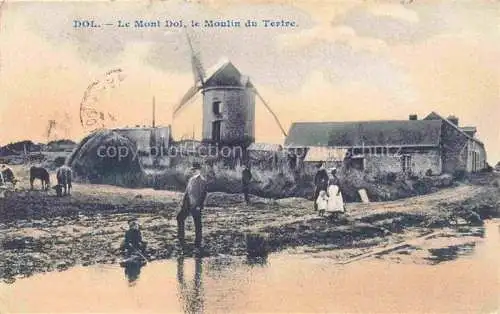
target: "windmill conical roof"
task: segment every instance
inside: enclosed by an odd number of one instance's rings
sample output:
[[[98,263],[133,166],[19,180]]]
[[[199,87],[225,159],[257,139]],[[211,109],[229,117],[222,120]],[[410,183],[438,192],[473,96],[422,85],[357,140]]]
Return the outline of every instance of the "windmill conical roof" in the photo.
[[[205,81],[205,87],[220,86],[232,86],[249,87],[253,87],[248,77],[243,75],[229,59],[223,58],[207,71],[207,75]]]

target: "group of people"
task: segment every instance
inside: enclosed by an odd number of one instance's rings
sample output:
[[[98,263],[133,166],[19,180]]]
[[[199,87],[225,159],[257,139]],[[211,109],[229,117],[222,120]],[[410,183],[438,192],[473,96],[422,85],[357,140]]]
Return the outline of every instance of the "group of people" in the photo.
[[[201,170],[201,165],[198,163],[193,163],[192,169],[192,175],[188,181],[182,201],[180,209],[177,214],[176,218],[177,222],[177,229],[178,241],[182,250],[185,245],[185,221],[189,216],[193,217],[195,228],[195,253],[199,253],[202,241],[202,213],[207,193],[207,179]],[[319,212],[322,217],[327,212],[333,216],[346,212],[336,168],[333,168],[328,172],[322,163],[319,168],[314,178],[314,210]],[[146,243],[142,238],[137,220],[134,219],[129,222],[130,229],[125,233],[125,249],[128,255],[145,251]],[[250,184],[254,179],[248,166],[244,166],[242,173],[242,190],[246,204],[249,204],[249,188]]]
[[[201,213],[203,209],[207,193],[207,180],[201,171],[201,165],[198,163],[194,163],[191,169],[192,175],[188,181],[183,198],[180,209],[176,216],[177,224],[177,234],[180,247],[183,250],[185,246],[185,221],[189,216],[193,217],[195,228],[195,253],[200,253],[202,238],[202,228]],[[129,230],[126,231],[125,236],[124,243],[122,248],[127,256],[132,256],[137,254],[144,258],[142,254],[146,248],[146,243],[142,238],[137,219],[131,219],[129,222]]]
[[[340,181],[337,176],[337,172],[336,168],[332,168],[329,174],[322,163],[314,178],[315,189],[314,196],[314,207],[315,211],[318,211],[320,216],[323,216],[326,212],[334,216],[345,212],[343,197],[340,188]]]
[[[193,217],[195,228],[195,253],[199,253],[202,241],[202,213],[207,193],[207,179],[202,173],[201,164],[194,162],[191,169],[192,175],[188,181],[183,198],[180,209],[176,216],[177,224],[177,229],[178,241],[182,250],[185,246],[185,221],[189,216]],[[137,220],[133,219],[129,221],[129,229],[125,235],[124,248],[128,256],[132,255],[136,253],[144,252],[146,246],[146,242],[142,240],[142,238]],[[242,189],[246,204],[250,203],[249,194],[249,187],[252,180],[254,179],[248,166],[244,166],[242,173]]]

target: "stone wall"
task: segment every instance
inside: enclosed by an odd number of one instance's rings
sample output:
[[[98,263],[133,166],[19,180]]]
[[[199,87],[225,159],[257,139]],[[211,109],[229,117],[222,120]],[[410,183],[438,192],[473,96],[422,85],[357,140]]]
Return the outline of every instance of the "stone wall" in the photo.
[[[204,91],[203,102],[203,126],[202,137],[204,141],[212,141],[212,132],[213,122],[218,120],[221,121],[221,143],[235,143],[249,141],[253,141],[255,136],[255,95],[252,90],[238,87],[216,87],[210,88]],[[217,101],[221,101],[221,115],[216,115],[213,111],[213,103]]]
[[[465,157],[467,161],[466,164],[467,164],[466,168],[468,172],[479,172],[487,167],[486,156],[486,152],[483,145],[480,144],[473,140],[469,139],[467,145],[467,156]]]
[[[441,158],[439,150],[435,149],[405,150],[397,154],[373,155],[365,155],[365,172],[374,174],[397,173],[403,172],[402,163],[402,155],[407,155],[410,159],[411,169],[410,173],[418,175],[425,175],[429,169],[433,175],[439,175],[441,172]]]
[[[458,171],[467,171],[467,136],[452,126],[447,123],[443,123],[441,132],[442,146],[442,153],[443,171],[449,173],[454,173]]]

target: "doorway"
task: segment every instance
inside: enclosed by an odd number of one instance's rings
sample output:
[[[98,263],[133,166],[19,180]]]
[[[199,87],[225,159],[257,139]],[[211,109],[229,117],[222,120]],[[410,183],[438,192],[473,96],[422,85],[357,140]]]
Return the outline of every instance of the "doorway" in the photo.
[[[219,120],[217,121],[213,121],[212,124],[212,140],[218,142],[220,142],[221,138],[221,121]]]

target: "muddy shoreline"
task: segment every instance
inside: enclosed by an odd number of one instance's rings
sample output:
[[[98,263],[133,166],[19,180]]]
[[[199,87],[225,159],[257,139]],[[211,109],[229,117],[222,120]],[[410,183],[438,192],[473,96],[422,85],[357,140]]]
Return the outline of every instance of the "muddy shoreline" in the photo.
[[[203,255],[208,256],[225,255],[246,256],[245,234],[249,232],[262,233],[268,237],[268,245],[271,253],[285,250],[310,253],[328,252],[329,256],[342,263],[380,249],[394,247],[409,240],[421,238],[433,233],[445,239],[467,239],[458,244],[449,246],[445,242],[442,249],[427,250],[426,262],[433,263],[432,256],[446,255],[447,250],[456,253],[480,238],[482,220],[490,218],[488,211],[498,210],[498,189],[490,186],[462,185],[432,194],[398,201],[366,204],[354,203],[347,204],[347,215],[334,221],[316,215],[312,210],[312,202],[299,198],[275,200],[252,197],[252,205],[243,205],[242,196],[237,194],[211,193],[207,200],[203,218],[204,234]],[[144,239],[148,242],[147,254],[150,260],[169,259],[181,254],[177,244],[175,216],[182,194],[175,192],[148,190],[134,190],[105,186],[85,185],[75,185],[74,193],[69,197],[59,198],[41,191],[21,190],[2,200],[0,215],[0,236],[2,248],[0,252],[0,279],[10,283],[19,278],[30,276],[37,273],[69,269],[73,265],[118,264],[121,258],[120,247],[128,220],[133,217],[139,219]],[[187,256],[193,253],[194,226],[189,218],[186,225]],[[411,255],[419,249],[402,245],[397,254]]]

